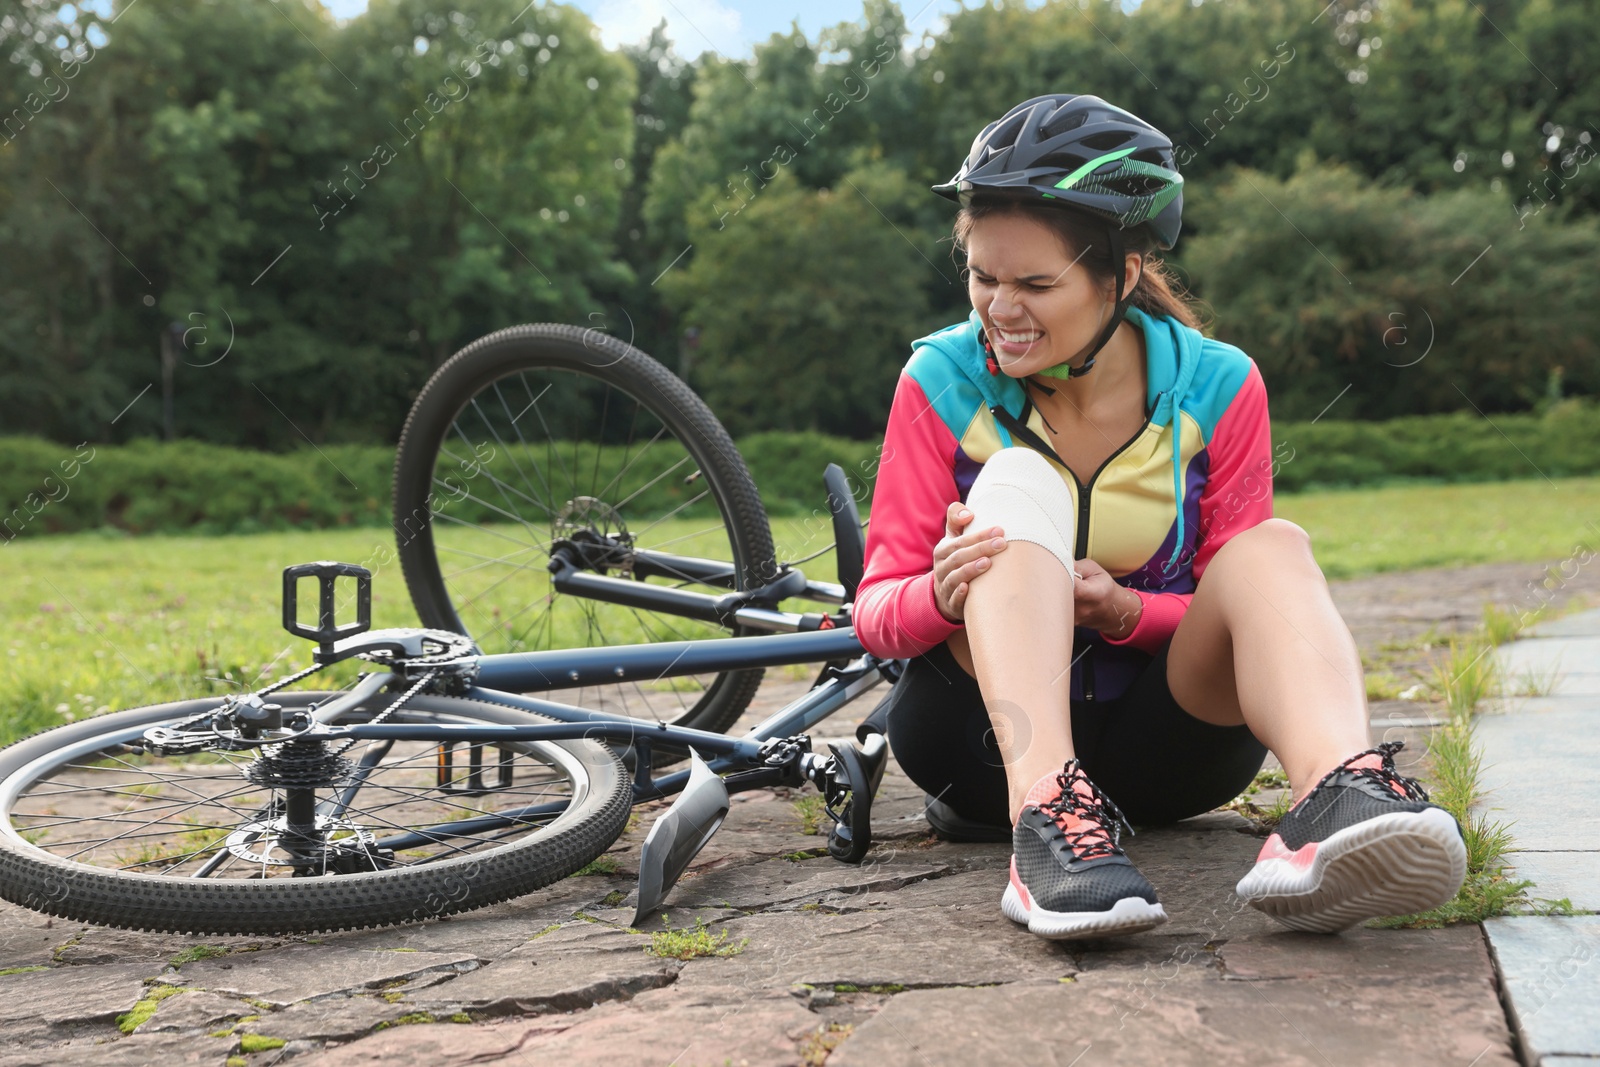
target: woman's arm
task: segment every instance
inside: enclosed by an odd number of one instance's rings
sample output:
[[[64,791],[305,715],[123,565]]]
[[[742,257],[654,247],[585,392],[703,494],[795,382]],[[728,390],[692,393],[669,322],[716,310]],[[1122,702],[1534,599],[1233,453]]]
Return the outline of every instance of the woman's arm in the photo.
[[[1258,368],[1253,364],[1237,395],[1219,420],[1207,448],[1211,463],[1199,500],[1200,522],[1191,572],[1197,584],[1212,556],[1232,537],[1272,516],[1272,485],[1273,457],[1266,389]],[[1102,632],[1109,644],[1134,646],[1153,654],[1172,635],[1194,595],[1130,590],[1141,601],[1136,624],[1121,639],[1111,635],[1118,631]]]
[[[851,615],[861,645],[875,655],[886,658],[904,658],[923,654],[963,626],[946,618],[938,609],[934,595],[933,548],[945,534],[946,510],[960,498],[953,471],[957,441],[930,404],[919,383],[902,371],[891,408],[874,490],[866,546],[865,571]]]

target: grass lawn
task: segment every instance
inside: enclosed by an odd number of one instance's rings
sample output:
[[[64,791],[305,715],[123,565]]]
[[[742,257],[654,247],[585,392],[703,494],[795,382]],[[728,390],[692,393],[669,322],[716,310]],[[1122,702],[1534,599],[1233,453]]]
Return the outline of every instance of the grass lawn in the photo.
[[[1484,484],[1411,486],[1282,495],[1275,500],[1275,514],[1298,523],[1311,534],[1314,551],[1328,579],[1338,579],[1386,571],[1422,569],[1489,562],[1552,561],[1569,556],[1577,543],[1600,544],[1600,477],[1547,480],[1541,479]]]
[[[135,539],[82,533],[0,544],[0,616],[7,669],[0,673],[0,743],[86,714],[254,686],[310,663],[306,644],[279,629],[280,571],[289,564],[322,558],[364,563],[374,571],[374,626],[409,626],[417,623],[385,530],[362,529],[205,538],[156,536]],[[1553,561],[1569,554],[1578,541],[1600,539],[1600,478],[1452,486],[1425,486],[1281,496],[1276,511],[1307,528],[1328,577],[1495,561]],[[782,559],[792,560],[822,549],[831,541],[831,526],[815,517],[774,520],[772,531]],[[833,561],[830,553],[803,565],[809,577],[833,580]],[[517,596],[542,596],[543,569],[532,568]],[[582,620],[557,622],[556,638],[575,644]],[[358,668],[347,663],[324,676],[346,681]],[[612,641],[637,640],[637,631],[609,630]],[[705,525],[691,520],[682,532],[686,536]]]

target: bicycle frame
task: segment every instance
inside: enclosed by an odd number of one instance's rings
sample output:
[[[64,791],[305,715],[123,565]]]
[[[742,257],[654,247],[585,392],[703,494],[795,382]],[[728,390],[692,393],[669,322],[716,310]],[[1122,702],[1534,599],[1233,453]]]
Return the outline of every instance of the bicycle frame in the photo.
[[[849,621],[848,606],[836,615],[783,612],[772,606],[779,598],[798,597],[837,604],[845,600],[843,587],[806,580],[802,572],[792,569],[763,589],[714,596],[602,575],[579,573],[572,560],[558,555],[551,567],[558,588],[595,599],[675,611],[689,616],[788,632],[728,638],[478,656],[468,698],[514,707],[552,719],[553,723],[527,726],[367,724],[331,727],[327,740],[414,741],[477,746],[591,738],[633,750],[635,803],[676,795],[689,783],[690,769],[655,776],[651,754],[658,745],[692,750],[734,791],[795,782],[793,759],[770,760],[772,742],[796,738],[882,680],[895,681],[903,669],[902,660],[883,660],[863,650]],[[585,708],[522,694],[576,688],[631,679],[648,680],[729,670],[817,662],[829,664],[813,688],[739,737]],[[724,563],[660,554],[638,553],[650,573],[690,576],[733,587],[732,575]],[[430,827],[428,837],[477,835],[545,812],[542,804]],[[396,676],[371,675],[346,697],[323,710],[330,717],[381,688]],[[384,840],[385,847],[400,848],[423,842],[404,835]]]
[[[375,724],[333,728],[328,739],[458,741],[470,738],[475,743],[525,742],[589,738],[642,750],[659,745],[696,749],[718,774],[761,767],[767,757],[762,743],[803,733],[888,675],[897,676],[899,661],[883,661],[863,651],[851,627],[810,633],[624,646],[602,649],[493,655],[479,658],[478,683],[464,697],[515,707],[557,720],[556,724],[519,727]],[[830,677],[740,737],[675,726],[521,695],[522,691],[582,686],[586,673],[577,662],[603,660],[617,677],[666,677],[703,672],[832,660],[852,656],[859,658],[842,668],[831,668]],[[659,779],[649,778],[648,760],[640,759],[635,784],[637,800],[647,800],[673,794],[688,774],[680,771]],[[738,784],[744,789],[771,783],[741,779]]]

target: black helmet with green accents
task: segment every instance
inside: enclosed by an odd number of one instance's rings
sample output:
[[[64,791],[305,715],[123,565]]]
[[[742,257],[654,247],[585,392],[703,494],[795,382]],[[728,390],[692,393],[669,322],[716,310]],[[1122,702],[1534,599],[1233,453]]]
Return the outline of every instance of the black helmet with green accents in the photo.
[[[955,177],[932,190],[966,207],[976,199],[1008,199],[1072,207],[1105,222],[1111,264],[1125,261],[1125,232],[1145,232],[1157,248],[1167,251],[1175,245],[1181,226],[1183,180],[1177,169],[1172,141],[1155,127],[1093,95],[1051,94],[1022,101],[979,132]],[[1089,371],[1123,319],[1133,295],[1124,292],[1124,272],[1116,269],[1113,313],[1089,354],[1076,368],[1066,363],[1038,372],[1054,378],[1074,378]]]
[[[1155,127],[1093,95],[1052,94],[1025,100],[979,132],[956,176],[932,190],[964,205],[976,196],[1058,200],[1128,230],[1146,226],[1158,247],[1166,251],[1175,245],[1181,226],[1183,180],[1174,161],[1174,148],[1170,139]]]

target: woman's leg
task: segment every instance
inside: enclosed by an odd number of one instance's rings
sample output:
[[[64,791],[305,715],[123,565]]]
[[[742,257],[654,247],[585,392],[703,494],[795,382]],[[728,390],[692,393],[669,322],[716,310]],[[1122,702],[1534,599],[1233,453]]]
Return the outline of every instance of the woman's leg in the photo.
[[[990,569],[970,585],[964,611],[966,652],[981,689],[1007,775],[1010,819],[1015,822],[1030,787],[1044,775],[1059,771],[1073,755],[1069,694],[1074,612],[1072,578],[1054,554],[1031,542],[1007,541],[1007,550],[991,558]],[[952,650],[960,661],[963,650],[952,640]]]
[[[1231,538],[1211,559],[1200,580],[1190,606],[1171,640],[1167,668],[1168,687],[1180,706],[1200,720],[1222,726],[1246,724],[1283,764],[1297,800],[1311,790],[1325,773],[1370,745],[1363,669],[1355,642],[1333,603],[1305,531],[1287,520],[1270,519]]]
[[[988,568],[971,582],[964,606],[966,650],[952,642],[952,650],[978,680],[1006,771],[1011,821],[1016,821],[1031,787],[1047,774],[1057,773],[1073,755],[1070,695],[1074,606],[1072,567],[1077,508],[1059,472],[1037,452],[1016,446],[999,451],[985,463],[967,496],[973,516],[971,528],[999,527],[1005,536],[1006,550],[988,558]]]

